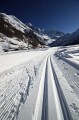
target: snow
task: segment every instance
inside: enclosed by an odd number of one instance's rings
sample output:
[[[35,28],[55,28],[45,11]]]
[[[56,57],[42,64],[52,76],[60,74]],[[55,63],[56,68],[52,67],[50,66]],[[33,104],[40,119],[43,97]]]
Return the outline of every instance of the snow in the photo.
[[[52,61],[54,69],[56,73],[57,77],[58,80],[64,95],[66,101],[68,106],[73,119],[74,120],[78,120],[79,118],[79,101],[78,97],[75,93],[71,86],[70,86],[68,82],[64,76],[61,70],[56,63],[54,58],[52,58]],[[73,106],[74,103],[74,108]]]
[[[27,31],[32,30],[27,26],[14,16],[10,15],[6,15],[5,13],[0,13],[1,14],[4,16],[6,22],[8,22],[14,27],[18,30],[19,30],[24,33],[25,28]]]
[[[10,50],[14,50],[19,49],[17,50],[22,49],[27,49],[28,47],[29,46],[25,43],[21,41],[20,41],[16,38],[15,37],[11,38],[4,36],[1,38],[0,39],[0,52],[2,52],[6,50],[9,51]]]
[[[69,46],[65,47],[67,46],[63,47],[58,47],[57,55],[58,54],[60,54],[58,55],[70,61],[79,65],[79,45],[70,45],[72,46]]]
[[[15,66],[23,63],[35,58],[46,54],[49,53],[49,50],[45,51],[35,51],[20,53],[14,54],[0,55],[0,73]]]
[[[40,38],[39,40],[43,43],[47,45],[53,42],[54,41],[56,41],[56,39],[50,39],[52,38],[48,35],[44,33],[43,32],[40,28],[36,28],[37,30],[37,31],[32,28],[32,24],[30,23],[27,24],[27,25],[21,22],[19,19],[12,15],[7,15],[4,13],[0,13],[1,16],[2,14],[5,21],[6,22],[13,26],[15,28],[23,33],[25,33],[25,31],[28,32],[31,30]],[[57,35],[54,35],[55,33],[52,34],[55,36]],[[4,26],[7,27],[7,25]],[[57,38],[59,37],[58,35]],[[14,32],[13,30],[12,32]],[[54,32],[53,30],[52,32]],[[34,26],[33,25],[33,27],[34,27]]]
[[[31,87],[33,83],[34,84],[35,79],[37,75],[39,68],[47,54],[49,54],[49,53],[48,49],[47,51],[33,51],[21,53],[10,54],[4,55],[0,55],[0,119],[5,119],[9,120],[14,118],[15,117],[16,119],[20,108],[25,102],[27,98],[28,95],[29,97],[29,93],[30,85]]]
[[[43,35],[43,38],[48,39],[50,39],[50,37],[46,35]]]
[[[51,55],[53,65],[59,82],[63,92],[69,108],[72,115],[76,120],[78,120],[79,114],[79,109],[76,108],[79,108],[79,100],[77,96],[74,92],[72,88],[67,81],[63,75],[63,74],[60,69],[57,65],[55,60],[54,57],[52,57],[57,50],[61,51],[66,48],[50,48],[46,50],[28,51],[26,51],[18,53],[6,54],[0,55],[0,119],[3,120],[10,120],[15,118],[15,120],[25,120],[26,118],[29,120],[30,120],[35,116],[33,116],[35,112],[37,116],[37,111],[38,109],[40,100],[42,100],[39,95],[43,95],[43,93],[41,91],[43,91],[43,86],[42,87],[40,93],[38,88],[41,88],[40,86],[41,77],[44,73],[45,71],[44,67],[45,63],[45,61],[47,57]],[[48,62],[48,67],[49,69],[51,64],[50,60],[50,57],[49,57]],[[52,68],[50,73],[50,70],[49,73],[49,77],[51,73],[51,77],[53,80]],[[77,76],[78,76],[78,72],[75,72],[74,75]],[[70,68],[66,67],[65,66],[65,71],[66,71]],[[16,45],[16,41],[14,39],[13,41]],[[70,53],[72,51],[69,51],[69,55]],[[41,82],[42,86],[43,84],[42,83],[43,81]],[[69,76],[70,78],[73,76]],[[77,46],[76,46],[77,48],[79,47]],[[68,50],[67,47],[66,49]],[[77,53],[76,56],[78,55]],[[38,100],[37,98],[38,95]],[[36,107],[36,112],[35,110]],[[18,44],[20,44],[19,42]],[[53,87],[53,84],[52,85]],[[54,87],[53,88],[54,90]],[[57,108],[57,105],[56,106]],[[41,109],[41,106],[40,107]]]
[[[34,32],[38,37],[42,39],[43,42],[47,45],[53,42],[54,41],[56,40],[54,39],[52,39],[48,36],[44,34],[39,34],[36,32]]]
[[[52,74],[53,71],[52,66],[50,61],[51,57],[50,55],[49,60],[50,73],[52,85],[52,89],[50,90],[53,90],[53,94],[55,102],[56,110],[57,115],[56,113],[57,117],[57,119],[62,120],[64,120],[63,112],[62,109],[59,97],[57,86],[56,81],[54,77],[54,74]],[[53,61],[53,60],[52,59],[52,61]],[[58,87],[59,87],[59,86],[58,85]],[[62,98],[62,95],[61,96]],[[51,114],[52,114],[52,113],[51,112]]]
[[[34,112],[33,116],[33,120],[37,120],[41,117],[42,111],[42,105],[43,99],[44,87],[44,83],[45,79],[44,78],[45,76],[46,64],[47,59],[46,58],[44,65],[42,73],[42,76],[40,82],[38,94],[37,98]],[[39,115],[40,113],[40,117]],[[39,116],[39,117],[38,118],[38,116]]]
[[[44,75],[42,74],[43,75],[40,74],[40,80],[42,79],[42,81],[41,81],[38,83],[36,83],[36,88],[32,88],[32,91],[31,89],[30,94],[31,94],[25,103],[22,107],[22,109],[20,111],[19,115],[18,120],[26,120],[26,118],[30,120],[32,119],[36,119],[38,116],[40,119],[41,115],[40,117],[41,113],[41,105],[42,97],[40,97],[42,93],[43,89],[42,90],[43,84],[44,83],[42,83],[41,88],[41,89],[39,90],[41,82],[43,82],[44,82],[44,78],[43,80],[42,77],[41,76]],[[62,89],[67,103],[71,114],[74,119],[77,120],[78,120],[79,115],[78,114],[79,110],[77,109],[74,108],[79,108],[79,100],[77,96],[74,92],[72,88],[68,83],[66,79],[64,78],[62,73],[60,69],[60,67],[59,69],[55,62],[55,60],[56,59],[52,58],[52,62],[54,66],[55,72],[56,70],[58,80]],[[54,49],[49,49],[50,52],[49,57],[50,55],[50,54],[54,54],[57,50],[59,48],[52,48]],[[45,61],[44,61],[42,69],[43,70],[39,71],[39,72],[43,71],[41,72],[43,73],[44,69]],[[57,104],[59,104],[57,101],[56,108],[57,106]],[[39,81],[39,79],[37,79],[35,80]],[[60,110],[58,111],[58,108],[57,110],[59,113],[60,111]],[[60,117],[60,112],[59,115]],[[50,66],[49,64],[48,66]],[[33,87],[35,87],[34,85]],[[36,96],[37,94],[37,98]],[[36,108],[35,106],[36,104]],[[38,112],[39,110],[39,114]],[[49,69],[48,70],[49,72]],[[67,72],[67,69],[66,70]],[[51,74],[52,76],[52,73]],[[49,75],[50,77],[50,74]]]
[[[62,36],[56,36],[54,37],[60,38]]]

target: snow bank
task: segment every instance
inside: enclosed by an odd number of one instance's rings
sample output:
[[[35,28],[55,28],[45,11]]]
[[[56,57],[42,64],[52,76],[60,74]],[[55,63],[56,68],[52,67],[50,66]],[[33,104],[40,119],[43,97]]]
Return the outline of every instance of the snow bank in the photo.
[[[6,51],[4,52],[14,50],[16,51],[17,50],[27,49],[28,47],[29,46],[25,43],[21,41],[20,41],[16,38],[10,38],[5,36],[1,38],[0,39],[0,52]]]
[[[70,110],[73,120],[78,120],[79,118],[79,100],[77,96],[74,92],[70,85],[69,86],[68,82],[64,77],[61,71],[58,67],[53,58],[52,57],[54,56],[51,57],[53,66],[57,77],[59,83],[64,94],[65,99]]]
[[[71,45],[73,46],[62,47],[58,47],[58,51],[54,54],[56,55],[66,61],[67,61],[73,65],[77,68],[79,67],[79,45]]]

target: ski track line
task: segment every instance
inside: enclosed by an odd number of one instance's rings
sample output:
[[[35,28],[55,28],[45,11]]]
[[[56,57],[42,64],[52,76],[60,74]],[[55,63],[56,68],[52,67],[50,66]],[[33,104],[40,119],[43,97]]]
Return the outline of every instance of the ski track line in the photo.
[[[64,98],[64,96],[61,91],[60,89],[61,89],[59,84],[58,83],[57,84],[58,80],[56,81],[54,76],[53,73],[54,75],[54,70],[52,68],[51,56],[49,54],[49,58],[48,56],[45,62],[42,75],[39,87],[39,90],[36,103],[35,110],[32,116],[32,120],[51,120],[51,114],[50,116],[49,110],[50,108],[49,103],[50,101],[49,101],[51,98],[48,98],[48,97],[50,93],[51,92],[47,92],[50,91],[52,91],[53,95],[52,93],[52,97],[54,100],[55,101],[51,101],[51,104],[53,110],[54,108],[55,115],[52,119],[53,120],[72,120],[72,118],[69,111],[66,101],[62,98]],[[52,83],[52,87],[51,90],[50,89],[50,85],[48,84]],[[48,76],[50,76],[50,79],[49,78]],[[58,89],[57,87],[59,87],[59,89]],[[50,82],[48,81],[50,80]],[[59,92],[57,91],[59,90]],[[55,106],[54,104],[55,102]]]

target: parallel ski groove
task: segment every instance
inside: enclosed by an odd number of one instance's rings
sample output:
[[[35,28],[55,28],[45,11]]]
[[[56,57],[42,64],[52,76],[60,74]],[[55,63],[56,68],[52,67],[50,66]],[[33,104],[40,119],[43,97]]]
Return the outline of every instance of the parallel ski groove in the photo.
[[[67,104],[63,93],[58,81],[57,75],[56,74],[52,63],[52,59],[50,57],[51,67],[52,65],[52,70],[54,77],[55,82],[58,93],[60,101],[63,114],[64,118],[64,120],[72,120],[71,113],[70,112]]]

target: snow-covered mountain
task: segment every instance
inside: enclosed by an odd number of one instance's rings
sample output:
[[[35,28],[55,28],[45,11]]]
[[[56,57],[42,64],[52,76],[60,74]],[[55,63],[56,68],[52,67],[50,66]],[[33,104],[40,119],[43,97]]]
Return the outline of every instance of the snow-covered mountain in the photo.
[[[60,46],[73,45],[79,44],[79,30],[78,28],[75,32],[66,34],[63,36],[59,38],[55,41],[50,44],[50,46]]]
[[[41,29],[34,26],[30,23],[27,23],[27,26],[31,28],[34,32],[35,34],[42,38],[46,45],[48,45],[55,41],[59,38],[65,35],[63,32],[57,31],[52,29],[50,30]]]
[[[42,30],[43,33],[48,35],[49,36],[53,39],[56,39],[61,37],[65,35],[64,33],[56,30],[51,29],[47,30],[42,29],[44,30]]]
[[[31,23],[25,24],[19,20],[19,19],[12,15],[7,15],[4,13],[0,13],[0,51],[4,50],[5,51],[12,50],[27,49],[31,48],[42,47],[48,45],[53,42],[57,40],[60,37],[64,35],[64,33],[58,31],[50,30],[41,29],[34,26]]]
[[[12,50],[11,49],[13,50],[15,47],[15,50],[18,49],[16,50],[21,49],[27,49],[31,47],[32,48],[40,47],[45,44],[42,40],[41,37],[38,37],[31,28],[26,25],[19,20],[19,19],[14,16],[10,15],[6,15],[5,13],[0,13],[0,46],[1,50],[5,48],[6,48],[6,51],[10,50],[8,49]]]

